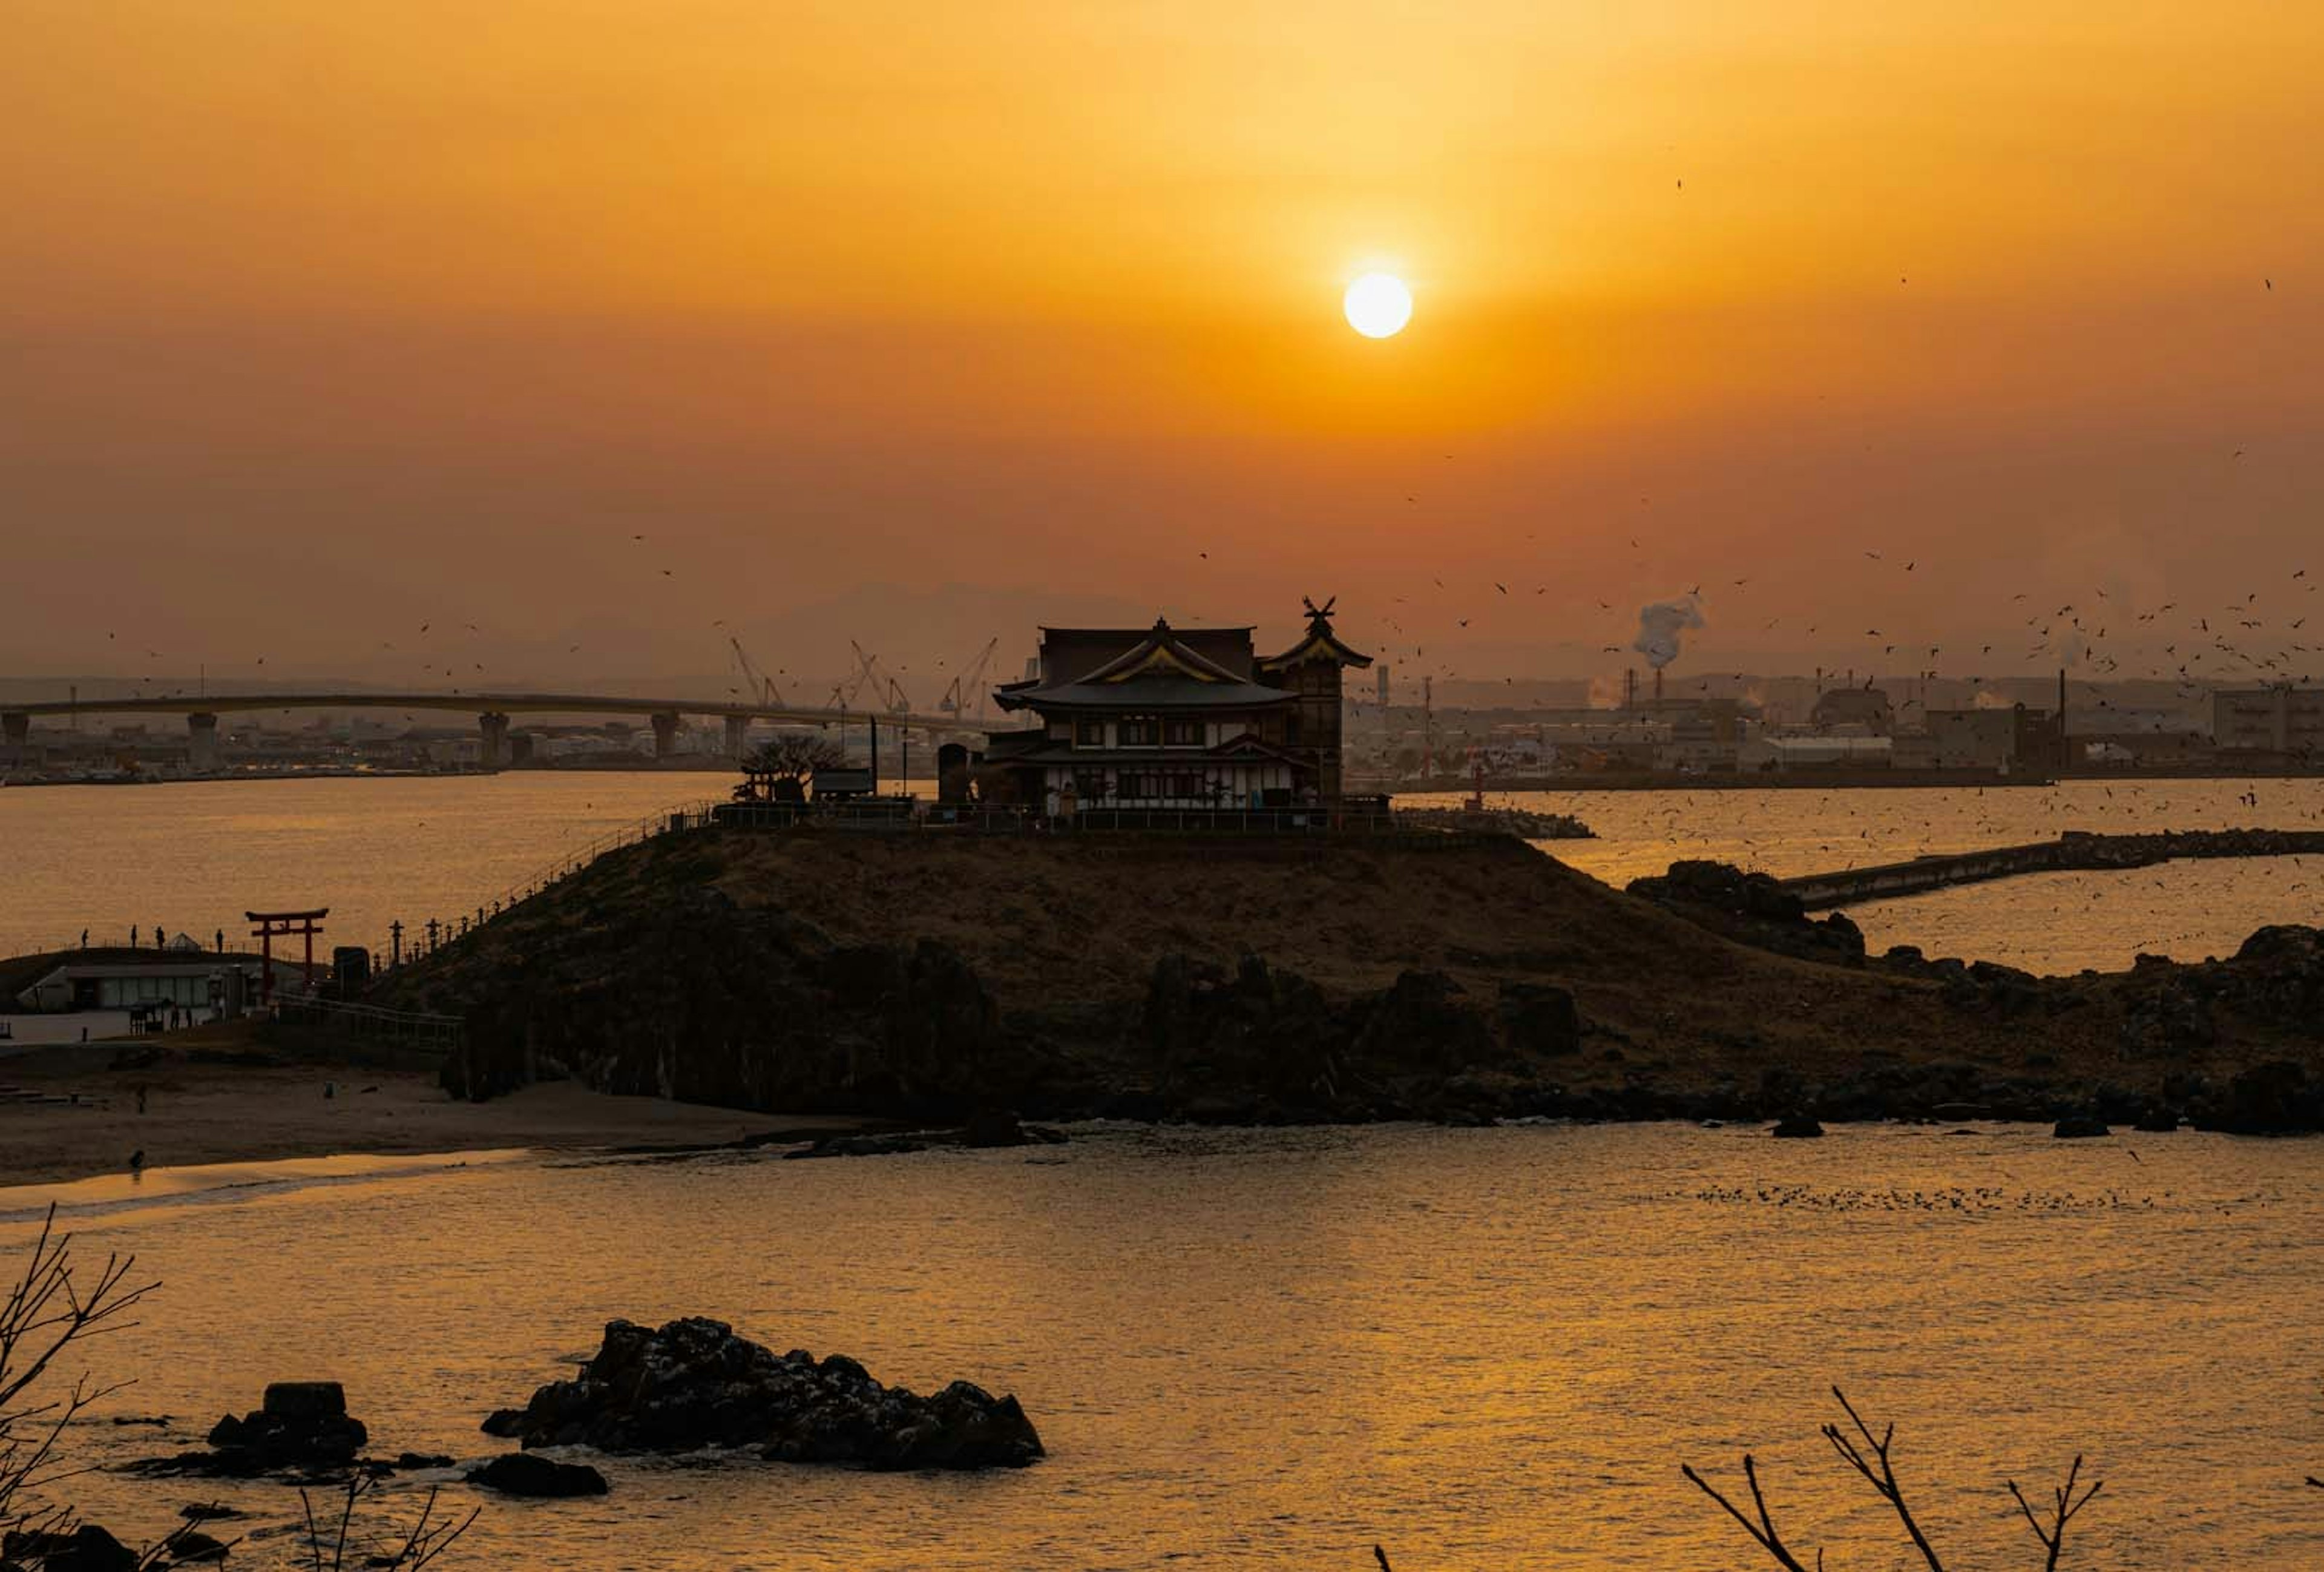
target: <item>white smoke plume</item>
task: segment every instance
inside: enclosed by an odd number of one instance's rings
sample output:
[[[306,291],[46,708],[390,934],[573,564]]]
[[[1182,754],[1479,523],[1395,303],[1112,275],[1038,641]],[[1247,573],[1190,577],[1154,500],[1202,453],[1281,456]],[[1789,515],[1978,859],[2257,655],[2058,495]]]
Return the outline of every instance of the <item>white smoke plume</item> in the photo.
[[[1700,604],[1692,594],[1650,604],[1639,611],[1639,630],[1631,648],[1646,655],[1651,668],[1665,668],[1680,655],[1683,631],[1702,628],[1706,625]]]

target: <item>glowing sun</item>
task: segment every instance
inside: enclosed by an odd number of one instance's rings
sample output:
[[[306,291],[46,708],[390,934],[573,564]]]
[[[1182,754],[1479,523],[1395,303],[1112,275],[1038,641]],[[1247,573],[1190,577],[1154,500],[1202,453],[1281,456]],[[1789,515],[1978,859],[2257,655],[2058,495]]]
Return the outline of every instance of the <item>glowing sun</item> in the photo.
[[[1384,273],[1370,273],[1356,279],[1347,287],[1342,304],[1347,321],[1360,333],[1370,338],[1384,338],[1400,332],[1410,319],[1413,305],[1410,291],[1400,279]]]

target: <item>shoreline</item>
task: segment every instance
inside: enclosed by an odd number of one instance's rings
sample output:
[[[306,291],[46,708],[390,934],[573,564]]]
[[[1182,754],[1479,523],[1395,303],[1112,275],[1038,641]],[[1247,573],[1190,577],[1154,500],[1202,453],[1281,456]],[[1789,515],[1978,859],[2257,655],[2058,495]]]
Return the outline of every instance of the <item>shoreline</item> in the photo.
[[[179,1057],[136,1068],[112,1068],[115,1052],[155,1040],[141,1039],[43,1050],[0,1061],[9,1084],[81,1102],[0,1102],[0,1191],[131,1174],[130,1156],[143,1152],[148,1171],[251,1163],[401,1157],[429,1158],[461,1152],[587,1151],[638,1154],[853,1132],[877,1122],[848,1115],[790,1115],[595,1092],[568,1081],[540,1083],[485,1104],[457,1100],[440,1088],[434,1068],[234,1059],[224,1054]],[[139,1087],[146,1093],[146,1112],[136,1111]]]

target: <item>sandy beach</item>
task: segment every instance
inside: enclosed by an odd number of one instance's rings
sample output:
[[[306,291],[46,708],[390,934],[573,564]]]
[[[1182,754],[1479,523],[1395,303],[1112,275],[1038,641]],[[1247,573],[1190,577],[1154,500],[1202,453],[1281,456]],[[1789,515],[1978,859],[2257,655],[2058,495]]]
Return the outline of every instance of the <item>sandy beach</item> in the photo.
[[[481,1105],[456,1101],[439,1088],[432,1068],[289,1061],[276,1055],[237,1057],[238,1040],[212,1029],[171,1035],[152,1064],[119,1064],[156,1045],[150,1038],[41,1049],[0,1059],[0,1187],[51,1182],[128,1170],[131,1155],[143,1151],[148,1168],[355,1153],[428,1153],[518,1147],[546,1149],[712,1145],[790,1130],[812,1132],[859,1127],[862,1122],[843,1117],[788,1117],[645,1098],[604,1096],[568,1083],[542,1084]]]

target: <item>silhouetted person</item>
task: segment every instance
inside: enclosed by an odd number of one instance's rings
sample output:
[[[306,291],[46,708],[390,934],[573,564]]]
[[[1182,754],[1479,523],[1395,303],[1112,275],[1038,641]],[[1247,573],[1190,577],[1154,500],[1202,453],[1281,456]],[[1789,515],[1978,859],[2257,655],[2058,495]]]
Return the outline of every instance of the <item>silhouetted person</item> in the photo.
[[[134,923],[129,934],[129,947],[133,949],[138,948],[138,942],[139,929]]]
[[[144,1151],[139,1149],[131,1154],[128,1165],[132,1175],[141,1174],[146,1161]]]

